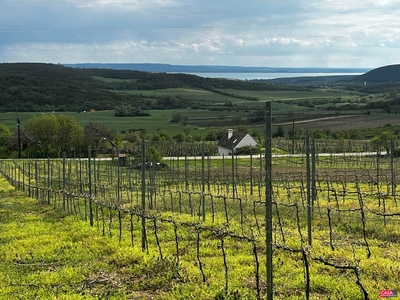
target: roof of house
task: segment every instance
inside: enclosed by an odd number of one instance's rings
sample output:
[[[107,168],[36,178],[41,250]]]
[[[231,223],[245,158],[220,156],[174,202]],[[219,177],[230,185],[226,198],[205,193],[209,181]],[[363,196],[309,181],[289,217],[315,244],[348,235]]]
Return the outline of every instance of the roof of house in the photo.
[[[24,145],[28,146],[32,145],[36,145],[37,143],[34,139],[27,134],[26,133],[21,127],[20,130],[20,142],[22,147],[24,147]],[[18,151],[18,131],[14,131],[16,132],[11,136],[9,137],[5,143],[5,145],[12,149],[17,149]]]
[[[233,132],[232,136],[228,141],[228,133],[224,135],[218,143],[218,146],[231,150],[235,148],[240,142],[247,134],[245,133],[237,132]]]

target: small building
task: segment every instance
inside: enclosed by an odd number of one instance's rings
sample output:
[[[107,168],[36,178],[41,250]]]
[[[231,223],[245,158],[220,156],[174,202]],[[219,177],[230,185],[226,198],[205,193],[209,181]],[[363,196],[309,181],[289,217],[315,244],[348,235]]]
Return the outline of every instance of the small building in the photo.
[[[228,129],[228,131],[226,135],[218,142],[218,152],[220,156],[225,155],[231,155],[238,149],[247,146],[255,147],[257,144],[255,140],[248,134],[239,132],[233,132],[233,129]]]
[[[5,144],[10,150],[14,151],[23,150],[31,146],[41,146],[21,128],[20,129],[19,138],[18,135],[18,130],[6,140]]]

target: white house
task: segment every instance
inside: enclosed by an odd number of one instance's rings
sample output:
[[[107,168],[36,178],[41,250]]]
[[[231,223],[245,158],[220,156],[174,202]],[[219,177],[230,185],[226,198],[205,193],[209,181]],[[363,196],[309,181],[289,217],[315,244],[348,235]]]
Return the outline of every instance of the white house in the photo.
[[[233,132],[233,129],[228,129],[228,131],[226,135],[218,142],[218,152],[220,156],[225,155],[230,155],[236,151],[234,150],[247,146],[251,146],[253,147],[257,145],[257,144],[253,138],[248,134],[239,132]]]

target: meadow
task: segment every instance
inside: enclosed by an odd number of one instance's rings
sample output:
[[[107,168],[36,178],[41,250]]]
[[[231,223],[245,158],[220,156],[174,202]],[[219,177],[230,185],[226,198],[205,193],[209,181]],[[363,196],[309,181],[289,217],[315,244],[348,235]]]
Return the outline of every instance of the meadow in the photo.
[[[47,220],[48,214],[56,215],[55,220],[40,222],[48,225],[46,230],[50,240],[53,232],[61,237],[73,235],[71,245],[53,243],[49,251],[35,252],[31,243],[9,231],[2,243],[24,241],[13,253],[3,248],[3,278],[8,278],[0,292],[5,295],[50,297],[64,292],[72,297],[79,294],[82,299],[106,298],[167,299],[264,299],[266,282],[265,173],[263,157],[254,156],[250,159],[179,159],[168,161],[168,168],[139,170],[122,166],[117,161],[96,159],[18,160],[0,161],[2,175],[19,191],[15,193],[3,180],[2,205],[10,204],[2,210],[2,220],[16,226],[18,222],[33,230],[28,224],[15,216],[26,205],[31,216],[26,218]],[[315,174],[307,179],[306,157],[273,157],[272,189],[273,201],[273,250],[274,298],[279,299],[373,299],[380,297],[380,290],[398,288],[397,275],[400,269],[398,221],[400,213],[397,203],[400,159],[372,156],[340,156],[317,157]],[[80,258],[70,255],[72,245],[91,245],[89,255],[84,248]],[[63,227],[57,220],[64,218],[68,233],[57,233]],[[64,266],[74,265],[66,277]],[[95,263],[89,272],[86,259]],[[13,200],[19,209],[9,211]],[[46,294],[43,286],[52,287]],[[96,238],[104,244],[97,247]]]

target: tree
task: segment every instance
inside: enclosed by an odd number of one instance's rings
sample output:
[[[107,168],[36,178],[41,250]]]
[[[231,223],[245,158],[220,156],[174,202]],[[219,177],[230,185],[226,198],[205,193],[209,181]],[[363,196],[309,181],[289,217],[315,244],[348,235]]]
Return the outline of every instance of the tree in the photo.
[[[33,117],[27,120],[25,127],[26,132],[37,142],[40,148],[40,152],[45,155],[51,156],[57,154],[59,155],[62,151],[69,152],[72,148],[77,149],[81,149],[84,142],[84,136],[83,129],[72,117],[63,115],[57,117],[55,114],[46,114],[37,117]]]
[[[51,156],[57,153],[57,146],[59,129],[59,125],[57,121],[57,117],[53,114],[47,114],[39,116],[33,117],[27,120],[25,127],[27,134],[31,136],[39,145],[42,153]]]
[[[316,129],[318,130],[314,130],[312,133],[313,138],[316,139],[326,139],[326,137],[327,137],[325,132],[322,130]]]
[[[396,135],[391,131],[389,130],[385,130],[378,135],[372,138],[371,140],[371,144],[374,150],[378,151],[385,150],[388,154],[390,151],[390,141],[396,139]]]
[[[277,132],[274,134],[273,135],[274,139],[276,137],[284,137],[285,135],[285,128],[284,130],[283,126],[279,125],[277,129]]]
[[[0,124],[0,146],[3,146],[6,141],[12,134],[11,135],[11,130],[6,126],[2,124]]]
[[[185,139],[186,135],[182,132],[176,134],[172,137],[178,142],[183,142]]]
[[[205,137],[205,140],[208,141],[216,141],[217,139],[217,133],[215,128],[211,128],[207,133]]]
[[[238,133],[239,132],[248,134],[249,133],[249,129],[248,126],[247,126],[243,124],[241,126],[240,124],[237,128]]]
[[[142,136],[140,131],[136,130],[137,131],[128,131],[125,136],[125,140],[126,140],[131,143],[135,143],[140,141]]]
[[[84,132],[82,127],[70,116],[61,115],[57,118],[58,128],[57,144],[59,152],[69,152],[71,148],[78,149],[82,148],[84,139]]]
[[[9,155],[9,151],[5,145],[6,141],[8,140],[11,135],[11,132],[9,128],[2,124],[0,124],[0,157],[6,157]]]
[[[117,134],[114,139],[113,141],[114,143],[117,147],[119,149],[123,148],[124,143],[124,139],[122,134]]]
[[[166,130],[162,129],[157,129],[157,133],[159,134],[161,140],[171,140],[171,136],[168,134]]]
[[[171,123],[177,123],[181,121],[182,119],[182,118],[181,114],[174,114],[171,119],[170,122]]]
[[[154,160],[157,162],[160,162],[162,160],[163,156],[162,152],[154,147],[152,146],[148,148],[147,147],[146,156],[146,161],[151,162]]]

